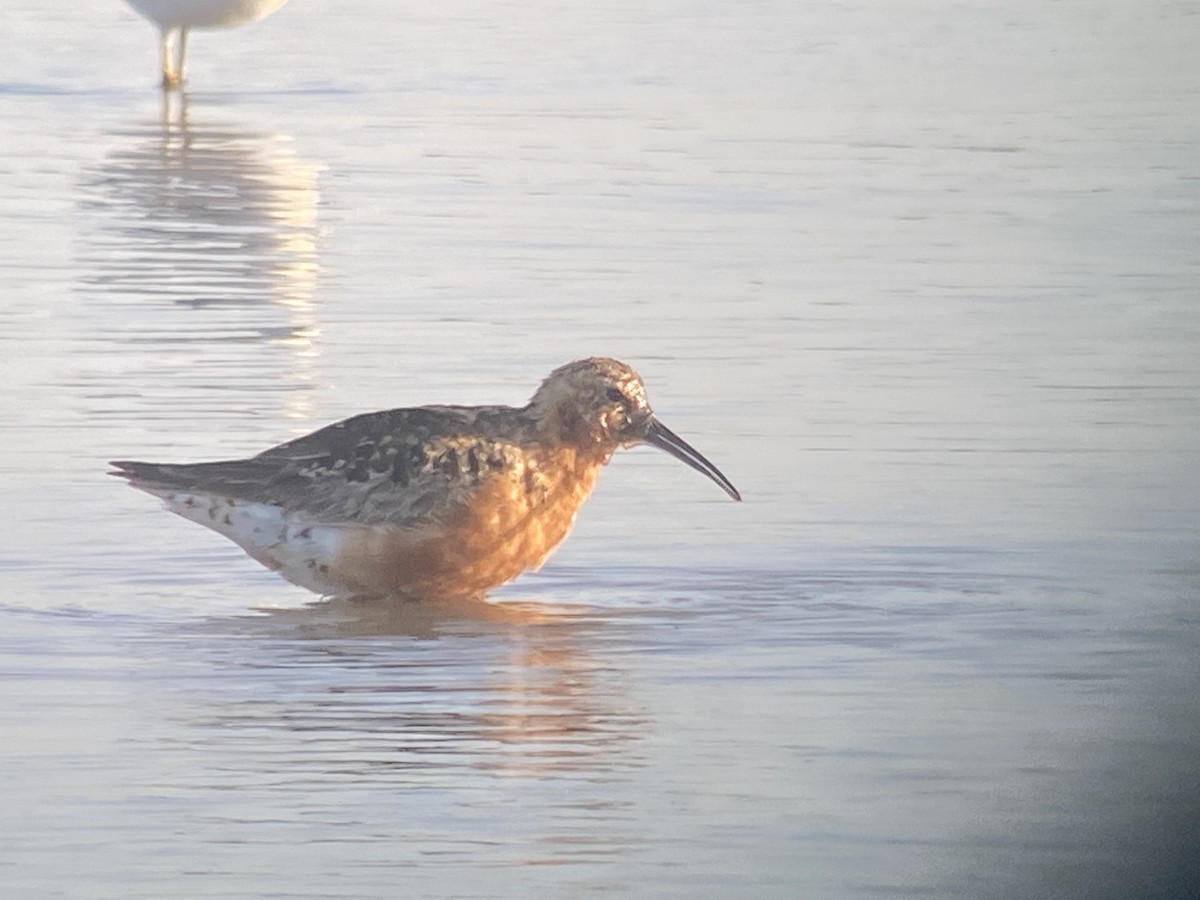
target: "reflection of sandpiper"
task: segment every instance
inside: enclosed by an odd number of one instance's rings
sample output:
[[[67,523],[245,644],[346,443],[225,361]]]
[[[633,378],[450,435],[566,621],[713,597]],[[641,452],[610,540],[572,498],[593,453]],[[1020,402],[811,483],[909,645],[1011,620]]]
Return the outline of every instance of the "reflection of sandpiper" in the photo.
[[[372,778],[424,773],[435,779],[466,771],[522,779],[581,773],[601,776],[639,763],[633,748],[648,726],[641,698],[629,692],[624,670],[596,656],[614,625],[611,610],[595,610],[578,601],[562,607],[546,599],[493,603],[477,598],[431,603],[371,603],[347,598],[295,607],[259,608],[251,615],[206,618],[193,624],[208,633],[252,637],[257,651],[223,657],[219,664],[250,674],[288,672],[288,691],[232,697],[204,688],[188,706],[202,740],[254,732],[269,722],[272,735],[290,731],[311,736],[337,722],[335,740],[305,742],[305,763],[346,776]],[[610,841],[621,847],[623,833],[589,837],[588,849],[595,851]],[[411,654],[405,637],[416,637],[436,652]],[[245,759],[252,767],[262,754],[247,754]]]
[[[161,82],[164,89],[179,87],[184,82],[189,31],[194,28],[202,29],[231,27],[260,20],[267,17],[285,4],[288,0],[126,0],[137,12],[160,28],[160,64],[162,76]]]
[[[526,407],[421,407],[364,414],[327,427],[244,460],[179,465],[124,461],[113,464],[132,485],[162,498],[168,509],[231,538],[252,557],[295,583],[324,595],[455,597],[479,593],[541,565],[568,532],[604,465],[617,448],[645,443],[661,448],[714,480],[736,500],[740,494],[718,469],[653,416],[640,377],[628,366],[613,359],[595,358],[572,362],[550,373]]]

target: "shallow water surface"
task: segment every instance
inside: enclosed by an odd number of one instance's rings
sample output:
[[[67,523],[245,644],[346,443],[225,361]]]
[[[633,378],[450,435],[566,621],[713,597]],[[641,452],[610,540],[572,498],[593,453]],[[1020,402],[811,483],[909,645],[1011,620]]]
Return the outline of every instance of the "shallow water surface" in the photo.
[[[6,896],[73,897],[1189,897],[1198,895],[1196,819],[1200,340],[1195,18],[1183,3],[977,6],[918,0],[892,5],[668,2],[395,6],[376,0],[295,0],[263,24],[194,36],[189,91],[163,101],[154,85],[154,32],[116,0],[89,0],[68,13],[21,1],[6,13],[20,38],[0,63],[0,153],[8,179],[0,232],[1,490],[10,523],[0,556],[1,885]],[[720,466],[745,495],[742,505],[660,452],[620,453],[551,563],[480,602],[445,605],[316,601],[104,473],[108,458],[186,461],[244,456],[358,411],[419,403],[523,403],[548,370],[576,356],[617,355],[641,370],[661,418]]]

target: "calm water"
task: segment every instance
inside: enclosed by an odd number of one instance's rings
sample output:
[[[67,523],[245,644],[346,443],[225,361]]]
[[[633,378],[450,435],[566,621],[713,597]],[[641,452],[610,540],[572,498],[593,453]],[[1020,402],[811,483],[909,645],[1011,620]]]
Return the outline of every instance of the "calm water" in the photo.
[[[1199,893],[1196,641],[1200,638],[1200,21],[1191,3],[710,2],[420,3],[296,0],[261,25],[194,37],[189,94],[164,107],[155,85],[154,31],[115,0],[59,5],[9,0],[0,68],[0,332],[3,540],[0,606],[0,884],[6,897],[103,897],[1196,897]],[[620,455],[554,561],[481,604],[447,608],[314,603],[221,541],[102,474],[110,457],[189,460],[245,455],[359,410],[429,402],[522,402],[552,366],[593,353],[623,357],[643,371],[661,417],[723,467],[747,498],[735,506],[712,484],[650,449]]]

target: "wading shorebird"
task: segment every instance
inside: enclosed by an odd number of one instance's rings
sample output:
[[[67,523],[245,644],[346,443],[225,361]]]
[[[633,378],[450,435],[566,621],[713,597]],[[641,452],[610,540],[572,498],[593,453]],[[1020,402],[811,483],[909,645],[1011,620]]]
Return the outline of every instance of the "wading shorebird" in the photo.
[[[290,581],[322,595],[340,597],[461,598],[478,595],[542,564],[569,532],[578,511],[616,449],[644,444],[658,447],[715,481],[736,501],[741,495],[711,462],[658,421],[649,406],[641,377],[628,365],[608,357],[574,361],[551,372],[526,406],[428,406],[367,413],[341,421],[243,460],[187,464],[114,461],[114,475],[163,500],[167,509],[229,537],[253,558]]]
[[[204,29],[232,27],[264,19],[282,7],[288,0],[125,0],[134,10],[157,26],[160,31],[159,49],[162,87],[166,89],[179,87],[184,82],[189,33],[191,29]]]

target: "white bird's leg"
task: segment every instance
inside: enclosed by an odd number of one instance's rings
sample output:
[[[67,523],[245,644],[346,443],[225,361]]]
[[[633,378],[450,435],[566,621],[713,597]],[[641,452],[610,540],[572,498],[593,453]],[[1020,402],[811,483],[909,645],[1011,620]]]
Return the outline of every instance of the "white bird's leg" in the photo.
[[[164,27],[161,32],[160,39],[160,66],[162,75],[161,84],[164,90],[177,87],[181,80],[181,73],[174,63],[173,40],[176,28],[171,27]]]
[[[188,26],[181,26],[179,33],[178,65],[176,70],[177,84],[182,84],[185,78],[185,70],[188,46],[189,30]]]
[[[171,87],[171,63],[170,30],[164,27],[160,32],[159,48],[161,81],[162,86],[165,88]]]

